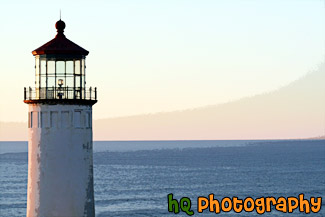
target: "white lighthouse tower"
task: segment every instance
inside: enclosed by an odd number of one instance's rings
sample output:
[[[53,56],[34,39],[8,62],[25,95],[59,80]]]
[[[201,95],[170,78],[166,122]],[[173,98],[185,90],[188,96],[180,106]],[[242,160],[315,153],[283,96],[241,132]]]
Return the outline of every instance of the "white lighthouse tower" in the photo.
[[[24,102],[28,104],[29,110],[28,114],[29,120],[28,133],[29,137],[28,144],[28,172],[27,217],[56,217],[63,216],[68,217],[95,216],[94,201],[93,178],[92,107],[97,101],[97,95],[96,88],[86,88],[86,70],[85,58],[89,52],[66,38],[64,34],[65,24],[61,19],[55,25],[57,32],[55,38],[32,52],[35,57],[35,88],[25,88],[24,97]]]

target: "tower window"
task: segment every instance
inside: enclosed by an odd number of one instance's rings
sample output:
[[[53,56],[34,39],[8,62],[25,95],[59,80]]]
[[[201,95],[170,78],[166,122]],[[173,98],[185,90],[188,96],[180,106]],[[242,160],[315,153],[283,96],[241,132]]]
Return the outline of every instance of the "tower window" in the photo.
[[[40,124],[41,126],[39,127],[44,128],[49,128],[49,121],[48,112],[40,112]]]
[[[54,128],[58,128],[58,112],[54,112],[54,111],[50,113],[51,115],[51,127]]]
[[[90,112],[86,112],[85,115],[85,126],[86,128],[90,128],[91,126],[91,117]]]
[[[81,111],[75,111],[74,114],[74,127],[77,128],[81,128]]]

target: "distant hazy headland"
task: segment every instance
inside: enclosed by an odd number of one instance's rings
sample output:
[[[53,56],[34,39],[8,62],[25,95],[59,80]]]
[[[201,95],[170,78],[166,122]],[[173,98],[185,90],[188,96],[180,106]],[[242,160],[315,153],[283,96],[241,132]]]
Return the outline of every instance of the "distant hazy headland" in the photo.
[[[323,64],[318,70],[308,74],[300,79],[293,82],[289,85],[272,92],[253,96],[227,103],[208,106],[180,111],[168,112],[95,120],[93,124],[94,130],[94,140],[181,140],[220,139],[291,139],[312,138],[325,139],[325,70]],[[12,123],[0,122],[0,140],[27,140],[27,123]]]

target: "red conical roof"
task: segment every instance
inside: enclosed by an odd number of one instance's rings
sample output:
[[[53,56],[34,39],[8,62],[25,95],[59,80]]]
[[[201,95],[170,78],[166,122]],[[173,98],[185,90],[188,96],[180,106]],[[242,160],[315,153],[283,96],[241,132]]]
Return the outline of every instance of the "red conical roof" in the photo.
[[[54,54],[64,54],[81,55],[85,55],[85,56],[89,54],[89,51],[86,50],[73,42],[66,38],[64,34],[63,34],[65,26],[65,24],[60,18],[60,20],[56,22],[55,26],[58,32],[55,38],[40,47],[33,51],[32,52],[33,55]]]

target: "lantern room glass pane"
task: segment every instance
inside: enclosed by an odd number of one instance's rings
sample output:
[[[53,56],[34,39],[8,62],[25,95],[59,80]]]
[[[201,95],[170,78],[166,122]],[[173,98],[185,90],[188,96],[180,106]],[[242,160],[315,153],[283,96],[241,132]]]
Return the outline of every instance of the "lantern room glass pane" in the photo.
[[[75,76],[75,86],[76,88],[80,88],[81,86],[81,76]]]
[[[43,75],[47,74],[46,73],[46,60],[41,60],[41,62],[40,66],[41,64],[40,69],[40,73]]]
[[[65,73],[65,62],[63,61],[57,61],[56,64],[56,74],[59,75],[64,75]]]
[[[46,86],[46,60],[40,60],[40,86],[41,88],[45,88]]]
[[[82,80],[82,84],[81,84],[84,89],[85,85],[85,76],[83,76],[85,75],[81,76]]]
[[[74,86],[74,78],[72,76],[68,77],[67,75],[66,80],[66,87],[73,88]]]
[[[55,74],[55,61],[48,61],[48,74]]]
[[[74,74],[73,65],[73,61],[66,61],[66,74],[69,75],[73,75]]]
[[[43,88],[47,87],[46,82],[46,78],[47,80],[46,75],[41,75],[41,78],[40,87]]]
[[[80,60],[76,60],[75,63],[75,74],[80,74]]]
[[[81,64],[82,75],[86,74],[85,73],[85,61],[86,60],[82,59],[82,66]]]
[[[53,75],[52,77],[48,77],[48,87],[50,88],[55,87],[55,78]]]

